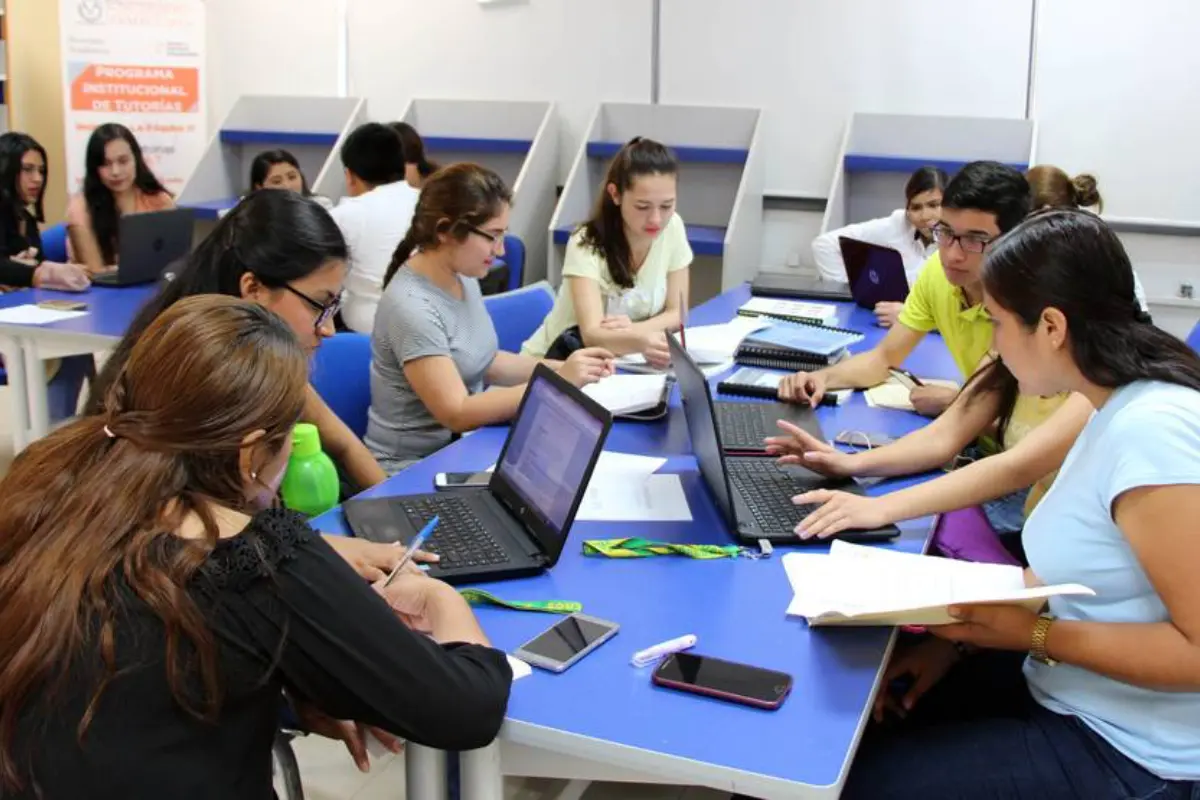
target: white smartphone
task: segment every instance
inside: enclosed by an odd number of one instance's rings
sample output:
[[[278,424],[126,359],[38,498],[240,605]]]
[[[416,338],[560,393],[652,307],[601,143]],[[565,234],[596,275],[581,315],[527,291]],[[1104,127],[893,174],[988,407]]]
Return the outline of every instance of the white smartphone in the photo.
[[[435,474],[434,484],[436,489],[440,490],[487,487],[493,474],[489,472],[444,472]]]
[[[577,613],[566,617],[538,636],[522,645],[513,652],[514,656],[536,667],[553,672],[561,673],[615,635],[619,628],[619,624]]]
[[[835,443],[863,449],[872,449],[885,446],[892,443],[894,439],[886,434],[878,433],[865,433],[854,431],[841,431],[834,439]]]

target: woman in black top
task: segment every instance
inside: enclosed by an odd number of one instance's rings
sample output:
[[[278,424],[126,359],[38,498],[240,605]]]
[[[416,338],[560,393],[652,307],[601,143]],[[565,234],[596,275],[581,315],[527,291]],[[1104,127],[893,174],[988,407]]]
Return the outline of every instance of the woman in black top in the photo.
[[[86,271],[77,265],[45,261],[42,254],[42,244],[38,224],[44,221],[43,202],[47,177],[47,160],[44,148],[33,138],[24,133],[11,132],[0,135],[0,285],[14,287],[34,286],[71,291],[81,291],[91,285]]]
[[[269,508],[290,454],[290,431],[303,406],[308,376],[307,356],[287,324],[258,304],[208,294],[178,301],[147,328],[106,394],[102,414],[79,419],[25,449],[0,485],[0,794],[6,798],[209,798],[265,800],[273,795],[270,752],[283,699],[333,718],[350,719],[438,749],[477,749],[493,739],[503,720],[512,677],[505,655],[489,647],[466,602],[452,588],[411,569],[386,588],[370,588],[296,513]]]

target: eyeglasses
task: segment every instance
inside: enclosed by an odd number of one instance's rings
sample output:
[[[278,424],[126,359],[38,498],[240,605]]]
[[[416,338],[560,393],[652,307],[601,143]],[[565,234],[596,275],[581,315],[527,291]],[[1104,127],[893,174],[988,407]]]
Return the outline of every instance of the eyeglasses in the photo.
[[[327,303],[322,304],[288,284],[284,284],[283,288],[303,300],[318,312],[313,327],[318,330],[324,326],[341,308],[344,296],[340,294]]]
[[[948,248],[956,241],[965,253],[980,254],[984,252],[990,244],[995,241],[995,237],[982,236],[978,234],[957,234],[948,226],[939,224],[933,228],[933,237],[940,246]]]
[[[486,239],[492,244],[493,248],[502,243],[507,231],[497,233],[493,233],[478,227],[469,223],[462,223],[469,231]]]

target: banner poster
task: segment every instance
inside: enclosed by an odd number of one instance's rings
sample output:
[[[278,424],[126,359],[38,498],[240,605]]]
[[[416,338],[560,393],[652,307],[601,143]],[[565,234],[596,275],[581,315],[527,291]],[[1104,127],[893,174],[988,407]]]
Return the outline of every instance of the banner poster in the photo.
[[[72,193],[80,190],[85,169],[86,144],[93,130],[103,123],[117,122],[131,129],[140,144],[148,164],[170,192],[177,194],[202,155],[207,142],[204,105],[205,8],[203,0],[61,0],[60,24],[62,41],[68,188]]]

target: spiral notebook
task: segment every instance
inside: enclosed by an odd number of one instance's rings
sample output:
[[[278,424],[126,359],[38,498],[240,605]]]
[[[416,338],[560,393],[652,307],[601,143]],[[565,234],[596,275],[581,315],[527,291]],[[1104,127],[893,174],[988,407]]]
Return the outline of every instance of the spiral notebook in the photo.
[[[828,359],[844,351],[851,345],[861,341],[865,336],[857,331],[826,326],[780,322],[768,328],[752,333],[745,338],[744,343],[750,345],[768,345],[785,348],[821,359]]]
[[[735,363],[740,366],[782,370],[791,372],[800,371],[810,372],[825,368],[840,360],[845,354],[839,354],[829,359],[795,351],[789,348],[767,345],[760,345],[747,342],[742,344],[735,355]]]
[[[744,316],[761,316],[793,322],[815,325],[825,325],[836,318],[838,307],[832,304],[762,297],[753,297],[738,309],[738,314]]]
[[[718,393],[727,395],[752,397],[773,400],[777,399],[779,385],[786,374],[754,368],[741,368],[719,383],[717,389]],[[822,399],[821,405],[840,405],[851,394],[853,390],[843,390],[827,392]]]

